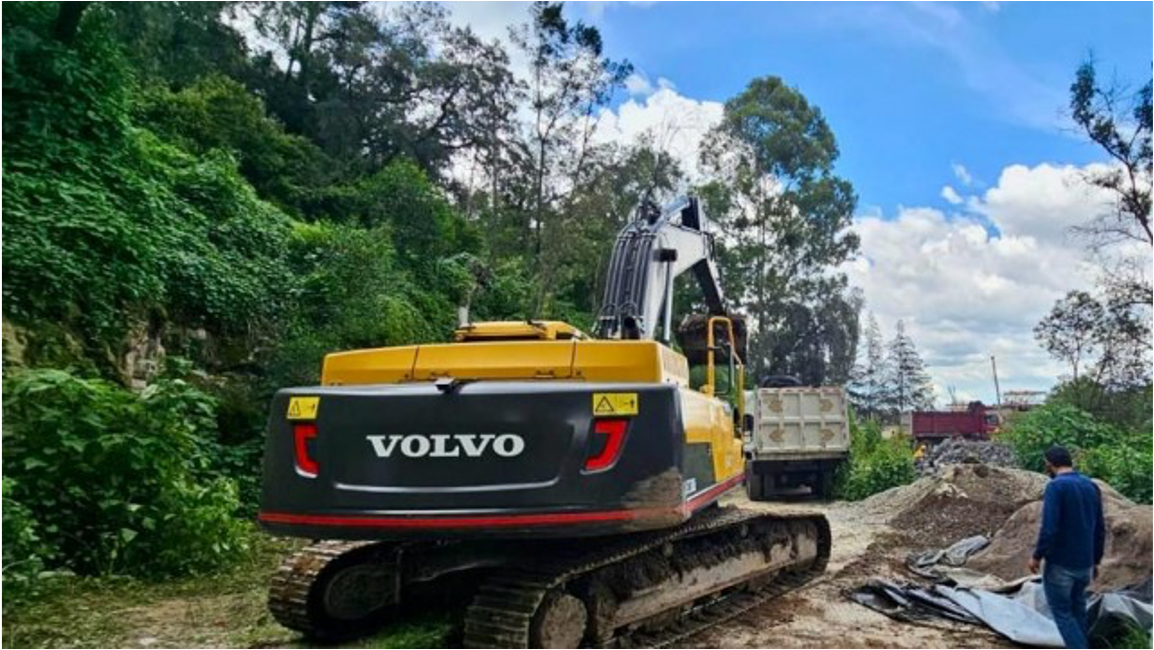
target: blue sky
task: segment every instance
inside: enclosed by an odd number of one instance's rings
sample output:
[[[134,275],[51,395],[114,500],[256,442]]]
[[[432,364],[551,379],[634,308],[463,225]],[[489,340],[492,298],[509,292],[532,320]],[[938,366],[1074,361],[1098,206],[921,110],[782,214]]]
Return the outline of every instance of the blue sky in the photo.
[[[608,57],[630,60],[638,71],[599,123],[599,138],[626,144],[648,131],[693,174],[701,135],[721,118],[723,104],[756,76],[779,75],[821,109],[838,138],[841,154],[836,170],[854,184],[860,199],[853,226],[863,241],[859,255],[842,269],[865,296],[867,310],[877,318],[887,338],[901,319],[924,357],[942,403],[953,388],[961,400],[995,401],[989,356],[997,356],[1002,389],[1049,390],[1067,370],[1038,347],[1032,328],[1068,290],[1093,288],[1097,269],[1087,258],[1085,243],[1071,236],[1071,229],[1109,208],[1110,197],[1084,184],[1085,171],[1106,157],[1074,130],[1066,115],[1069,85],[1079,64],[1093,52],[1101,74],[1141,85],[1151,78],[1153,4],[1147,3],[808,3],[568,3],[566,13],[600,28]],[[448,3],[454,21],[473,27],[482,37],[507,40],[508,26],[526,21],[528,3]],[[1150,267],[1148,247],[1138,250]],[[515,72],[525,63],[513,56]]]
[[[722,101],[740,92],[752,77],[779,75],[822,109],[837,135],[842,154],[837,170],[855,183],[863,208],[878,207],[888,214],[899,206],[940,204],[939,188],[955,180],[951,165],[962,164],[978,182],[992,183],[1006,163],[1036,164],[1047,161],[1081,164],[1101,159],[1100,152],[1067,130],[1063,115],[1074,70],[1092,51],[1105,72],[1116,71],[1122,79],[1140,80],[1150,74],[1154,11],[1150,3],[1025,3],[926,5],[874,3],[621,3],[573,8],[601,28],[609,55],[626,58],[649,77],[671,79],[680,94],[700,100]]]

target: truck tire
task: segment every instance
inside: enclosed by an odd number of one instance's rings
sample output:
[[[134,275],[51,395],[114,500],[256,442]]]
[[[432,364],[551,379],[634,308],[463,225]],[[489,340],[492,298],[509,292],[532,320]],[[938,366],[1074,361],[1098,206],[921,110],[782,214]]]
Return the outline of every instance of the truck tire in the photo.
[[[816,483],[818,484],[813,487],[814,496],[822,500],[832,500],[834,496],[834,485],[835,471],[832,469],[824,469],[819,472]]]
[[[768,477],[761,473],[750,467],[747,476],[747,492],[748,498],[752,501],[764,501],[768,500],[768,492],[766,485]]]

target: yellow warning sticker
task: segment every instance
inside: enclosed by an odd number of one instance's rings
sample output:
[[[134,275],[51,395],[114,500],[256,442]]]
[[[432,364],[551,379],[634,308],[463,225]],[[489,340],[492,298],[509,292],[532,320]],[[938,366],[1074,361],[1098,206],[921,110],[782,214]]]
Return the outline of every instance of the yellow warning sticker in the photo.
[[[286,418],[290,420],[307,420],[316,418],[319,407],[320,397],[291,397],[287,411]]]
[[[636,415],[638,411],[638,393],[594,393],[592,397],[593,410],[594,416],[615,416]]]

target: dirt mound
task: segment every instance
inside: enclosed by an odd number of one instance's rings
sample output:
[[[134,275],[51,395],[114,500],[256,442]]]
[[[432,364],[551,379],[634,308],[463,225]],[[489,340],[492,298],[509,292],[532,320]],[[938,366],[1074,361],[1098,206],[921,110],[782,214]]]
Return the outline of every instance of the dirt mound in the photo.
[[[1149,505],[1135,504],[1122,496],[1107,484],[1095,481],[1102,490],[1107,532],[1106,549],[1099,580],[1095,582],[1095,589],[1114,589],[1148,579],[1152,571],[1152,517],[1154,511]],[[967,568],[989,573],[1006,580],[1012,580],[1024,576],[1027,572],[1026,567],[1034,549],[1040,524],[1042,504],[1039,499],[1022,507],[1012,514],[994,536],[990,545],[967,562]]]
[[[861,508],[877,515],[916,546],[935,548],[945,546],[964,537],[976,534],[992,535],[1020,506],[1041,497],[1047,479],[1042,475],[1021,470],[977,464],[945,465],[933,475],[924,477],[911,484],[882,492],[863,501]]]

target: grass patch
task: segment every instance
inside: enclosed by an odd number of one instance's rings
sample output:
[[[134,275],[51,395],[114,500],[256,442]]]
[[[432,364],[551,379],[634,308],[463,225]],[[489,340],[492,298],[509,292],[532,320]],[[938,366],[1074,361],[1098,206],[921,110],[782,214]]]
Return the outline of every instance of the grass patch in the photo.
[[[93,578],[61,577],[41,581],[34,593],[6,594],[3,603],[4,623],[2,633],[3,647],[310,647],[300,635],[279,625],[267,611],[267,589],[270,577],[284,557],[300,546],[300,542],[258,534],[258,548],[251,558],[221,573],[166,581],[151,581],[122,577]],[[347,646],[358,648],[430,648],[444,646],[452,628],[448,614],[430,613],[386,627]]]
[[[452,623],[448,613],[429,613],[403,622],[387,625],[376,633],[358,640],[343,647],[358,648],[439,648],[448,647],[448,640],[452,630]]]

